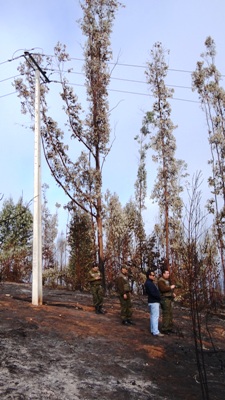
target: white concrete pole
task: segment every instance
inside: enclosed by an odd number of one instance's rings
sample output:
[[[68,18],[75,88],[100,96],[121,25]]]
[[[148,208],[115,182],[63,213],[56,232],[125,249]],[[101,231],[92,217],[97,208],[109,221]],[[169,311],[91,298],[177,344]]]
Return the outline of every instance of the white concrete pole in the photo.
[[[41,199],[42,195],[41,190],[41,148],[40,125],[40,72],[37,68],[35,71],[35,126],[34,149],[34,199],[33,222],[33,254],[32,277],[32,305],[42,305],[42,214]]]

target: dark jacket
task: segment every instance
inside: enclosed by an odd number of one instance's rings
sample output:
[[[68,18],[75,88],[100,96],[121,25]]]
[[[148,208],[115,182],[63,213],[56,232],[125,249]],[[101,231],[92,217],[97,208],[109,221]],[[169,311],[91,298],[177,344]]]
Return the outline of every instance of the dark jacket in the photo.
[[[159,303],[160,301],[160,293],[157,287],[152,280],[148,279],[147,279],[145,283],[145,289],[146,293],[148,296],[148,303]]]

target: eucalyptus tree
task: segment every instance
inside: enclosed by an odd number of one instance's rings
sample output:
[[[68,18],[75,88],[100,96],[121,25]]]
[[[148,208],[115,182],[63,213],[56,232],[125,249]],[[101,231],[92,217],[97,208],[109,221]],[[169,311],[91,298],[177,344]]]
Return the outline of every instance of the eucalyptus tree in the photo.
[[[14,280],[29,279],[31,271],[32,241],[33,228],[32,226],[33,220],[31,211],[29,210],[29,206],[24,204],[21,197],[17,203],[14,203],[13,199],[9,198],[3,202],[1,211],[0,212],[0,256],[1,274],[9,279]]]
[[[43,267],[44,269],[49,268],[54,268],[56,261],[56,245],[55,241],[58,233],[58,219],[57,212],[53,214],[49,211],[48,204],[46,193],[48,187],[47,183],[42,186],[43,191],[43,195],[42,216],[42,249]]]
[[[146,235],[143,221],[140,217],[140,213],[137,207],[136,202],[130,199],[124,207],[124,213],[125,217],[126,229],[124,232],[124,255],[127,260],[129,260],[130,264],[139,268],[143,269],[143,262],[144,254],[146,246]]]
[[[121,264],[125,262],[124,245],[124,236],[127,229],[125,217],[123,208],[118,196],[116,193],[112,194],[108,189],[105,195],[104,218],[105,244],[105,265],[107,282],[109,286],[112,286],[116,275],[117,275]]]
[[[58,235],[56,242],[56,256],[58,268],[60,272],[61,272],[67,268],[67,245],[67,239],[63,231],[61,231],[60,235]],[[60,283],[62,284],[62,276],[60,279]]]
[[[140,212],[141,214],[144,209],[146,209],[145,203],[147,192],[147,180],[146,159],[146,153],[149,147],[149,146],[146,142],[146,136],[145,125],[143,122],[143,125],[141,129],[140,134],[135,137],[135,139],[137,142],[139,146],[139,158],[138,165],[137,178],[135,184],[135,198]]]
[[[110,80],[109,62],[112,58],[112,53],[110,45],[110,37],[116,12],[120,4],[117,0],[82,0],[81,5],[83,16],[81,23],[81,28],[86,40],[84,51],[84,68],[86,79],[87,100],[89,107],[86,117],[82,119],[82,108],[77,96],[64,73],[67,69],[66,64],[70,59],[65,46],[59,43],[55,46],[55,57],[62,87],[61,97],[63,101],[63,108],[66,118],[66,131],[61,129],[58,124],[49,114],[47,96],[49,89],[45,85],[41,85],[41,131],[46,159],[52,174],[59,185],[63,188],[69,199],[69,208],[77,206],[90,215],[97,224],[97,248],[100,265],[103,271],[103,262],[104,258],[103,249],[102,206],[102,168],[109,149],[110,134],[108,96],[107,88]],[[24,75],[24,79],[16,79],[15,86],[22,100],[22,108],[23,112],[29,111],[33,117],[34,111],[34,74],[29,63],[25,62],[20,68],[20,72]],[[41,67],[51,69],[52,58],[33,54],[33,57]],[[81,152],[73,159],[79,148]]]
[[[124,209],[124,213],[126,228],[124,231],[123,244],[123,256],[126,261],[130,261],[132,264],[135,259],[136,261],[137,249],[137,233],[140,221],[138,217],[137,208],[135,202],[131,199],[125,204]]]
[[[78,208],[74,208],[69,226],[69,230],[67,239],[69,247],[69,264],[68,266],[72,284],[73,288],[78,289],[83,289],[87,284],[87,280],[88,272],[95,258],[94,242],[92,226],[92,222],[89,214]]]
[[[193,89],[197,91],[200,99],[202,109],[205,114],[208,130],[208,137],[211,153],[211,159],[209,160],[212,170],[212,174],[208,180],[213,197],[208,202],[208,211],[214,215],[215,232],[218,242],[224,277],[225,281],[225,231],[224,227],[225,221],[225,91],[221,84],[222,77],[215,64],[216,48],[214,40],[210,37],[205,40],[206,51],[201,55],[202,61],[197,62],[196,70],[192,74]]]
[[[135,184],[135,197],[137,208],[139,219],[139,228],[137,232],[137,237],[139,241],[139,256],[140,260],[139,263],[142,270],[143,268],[143,252],[145,245],[145,236],[143,233],[144,229],[144,225],[142,213],[146,208],[145,203],[146,198],[147,194],[147,181],[146,158],[146,154],[149,146],[146,142],[146,135],[144,123],[140,133],[140,134],[135,137],[139,145],[139,161],[137,174],[137,178]]]
[[[105,197],[105,206],[104,210],[105,214],[104,222],[105,236],[105,266],[108,285],[112,283],[122,263],[126,263],[132,266],[136,266],[140,269],[140,256],[139,241],[141,240],[143,244],[143,250],[145,243],[145,233],[143,225],[140,221],[140,217],[135,202],[131,200],[123,207],[119,200],[118,194],[111,194],[108,190]]]
[[[166,263],[169,264],[171,255],[171,250],[175,235],[175,231],[179,230],[181,221],[182,207],[181,193],[183,189],[180,183],[180,180],[186,168],[186,164],[181,160],[175,159],[176,145],[176,140],[173,133],[176,128],[171,119],[171,107],[169,101],[173,96],[173,89],[169,89],[166,85],[165,81],[167,74],[168,66],[165,60],[166,52],[163,48],[161,43],[157,42],[151,51],[151,60],[147,64],[146,77],[155,101],[151,112],[147,113],[144,122],[146,134],[149,134],[150,140],[150,147],[155,153],[152,158],[158,165],[158,171],[151,197],[158,203],[159,207],[161,223],[161,238],[165,253]]]

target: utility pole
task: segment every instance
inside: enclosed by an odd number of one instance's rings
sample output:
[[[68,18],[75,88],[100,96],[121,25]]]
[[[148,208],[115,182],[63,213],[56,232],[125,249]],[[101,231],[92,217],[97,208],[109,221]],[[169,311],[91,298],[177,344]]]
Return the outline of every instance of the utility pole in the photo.
[[[32,305],[42,305],[43,296],[42,285],[42,203],[41,180],[41,145],[40,122],[40,74],[44,77],[45,82],[50,82],[45,73],[39,66],[37,62],[29,52],[25,52],[25,58],[29,63],[35,70],[35,126],[34,149],[34,198],[33,221],[33,251],[32,274]]]
[[[41,179],[41,149],[40,126],[40,72],[37,68],[35,71],[35,126],[34,149],[34,199],[33,222],[33,252],[32,275],[32,305],[42,305],[42,296],[43,298],[42,289],[42,214],[42,206]]]

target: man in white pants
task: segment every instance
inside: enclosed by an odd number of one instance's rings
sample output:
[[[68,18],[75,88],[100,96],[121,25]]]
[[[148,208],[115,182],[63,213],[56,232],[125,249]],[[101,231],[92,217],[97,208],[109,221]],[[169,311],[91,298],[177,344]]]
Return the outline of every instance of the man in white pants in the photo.
[[[151,332],[153,336],[161,337],[165,336],[161,333],[160,333],[158,328],[159,320],[160,293],[157,287],[154,282],[155,278],[155,274],[153,270],[148,270],[146,274],[147,279],[145,283],[145,289],[146,293],[148,296],[148,303],[150,310],[150,332]]]

